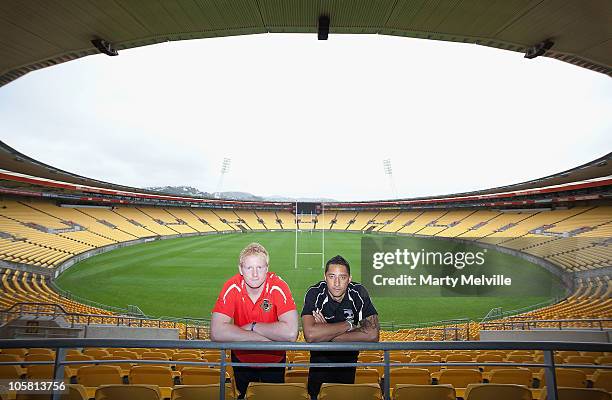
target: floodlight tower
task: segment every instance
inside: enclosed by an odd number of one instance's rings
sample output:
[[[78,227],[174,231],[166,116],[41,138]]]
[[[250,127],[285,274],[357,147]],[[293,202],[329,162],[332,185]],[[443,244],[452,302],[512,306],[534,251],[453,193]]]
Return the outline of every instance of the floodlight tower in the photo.
[[[231,159],[226,157],[227,158],[224,158],[222,163],[221,172],[218,183],[217,188],[215,195],[216,198],[219,198],[220,196],[221,191],[225,174],[229,173],[229,169],[231,164]]]
[[[384,160],[383,161],[383,166],[385,175],[387,175],[389,180],[391,189],[392,195],[393,198],[397,198],[397,195],[395,186],[393,178],[392,171],[391,159],[386,159]]]

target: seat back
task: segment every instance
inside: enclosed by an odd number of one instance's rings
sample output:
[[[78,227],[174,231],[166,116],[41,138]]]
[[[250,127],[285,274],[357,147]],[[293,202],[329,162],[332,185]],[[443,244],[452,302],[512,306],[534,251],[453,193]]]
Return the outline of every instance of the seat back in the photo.
[[[116,366],[120,367],[123,372],[129,372],[130,368],[132,367],[132,363],[119,363],[115,364],[111,363],[109,364],[105,364],[103,365]],[[101,357],[100,360],[126,360],[129,358],[121,356],[111,355],[109,356]]]
[[[476,361],[480,363],[491,362],[504,362],[504,357],[498,354],[482,354],[476,357]],[[483,371],[484,372],[488,372],[495,368],[501,368],[499,367],[481,365],[483,366],[479,366]]]
[[[607,365],[612,364],[612,356],[601,356],[596,359],[597,364],[602,365]]]
[[[68,393],[66,393],[61,396],[61,400],[88,400],[88,396],[86,390],[84,386],[79,384],[68,384],[67,387]]]
[[[455,400],[456,398],[455,389],[450,385],[421,385],[399,384],[394,386],[393,395],[393,400],[418,400],[422,399],[433,400]]]
[[[532,400],[532,393],[528,388],[522,385],[508,384],[471,384],[467,387],[464,398],[467,400],[488,400],[492,399],[499,400]]]
[[[416,356],[418,357],[412,359],[412,362],[429,363],[441,362],[440,361],[440,356]],[[418,368],[426,368],[431,373],[438,372],[441,370],[441,366],[437,365],[438,366],[418,366]]]
[[[520,355],[509,355],[506,359],[506,361],[510,362],[519,363],[525,363],[529,362],[531,363],[535,362],[535,360],[534,356],[530,355],[522,355],[518,354]]]
[[[285,373],[285,382],[288,383],[300,383],[307,384],[308,378],[308,370],[287,370]]]
[[[379,373],[376,369],[370,368],[356,368],[355,381],[356,384],[369,383],[373,383],[378,384],[380,379]]]
[[[471,369],[448,369],[442,371],[438,380],[439,384],[450,384],[457,388],[464,388],[468,386],[466,385],[477,383],[482,383],[482,374],[479,370]]]
[[[54,361],[55,359],[54,355],[52,354],[46,354],[40,353],[38,354],[29,354],[25,357],[24,361]]]
[[[593,388],[600,388],[612,393],[612,370],[597,370],[593,376]]]
[[[31,348],[27,350],[27,355],[42,354],[54,355],[55,353],[54,351],[48,348]]]
[[[558,400],[612,400],[611,394],[606,391],[602,389],[588,388],[579,388],[561,387],[557,387]],[[547,393],[547,388],[544,388],[540,396],[540,399],[546,399]]]
[[[2,349],[2,354],[12,354],[17,355],[23,359],[26,355],[27,354],[27,350],[23,348],[6,348]]]
[[[267,383],[251,382],[248,387],[245,398],[248,400],[286,400],[290,399],[301,400],[309,400],[310,398],[304,384],[294,383]]]
[[[101,359],[101,357],[109,356],[110,354],[107,350],[99,349],[88,348],[83,350],[83,354],[91,356],[95,359],[97,360]]]
[[[382,400],[382,395],[380,387],[378,384],[369,383],[361,384],[348,384],[324,383],[321,388],[318,400],[350,399],[353,400]]]
[[[181,376],[181,380],[183,385],[200,385],[219,384],[220,376],[221,372],[219,368],[197,367],[186,367],[182,369]],[[229,378],[229,374],[226,371],[225,375],[227,380]]]
[[[95,400],[120,400],[124,399],[135,400],[160,400],[160,395],[159,388],[154,385],[142,385],[132,384],[130,385],[105,385],[98,387],[95,393]]]
[[[52,379],[54,376],[54,364],[44,365],[27,365],[27,371],[26,375],[27,379]]]
[[[78,383],[88,387],[93,387],[110,384],[122,384],[123,380],[121,374],[121,368],[117,366],[105,365],[93,365],[89,366],[82,366],[77,372],[77,381]]]
[[[172,391],[171,400],[188,400],[219,399],[219,384],[210,384],[207,385],[176,386]],[[225,396],[225,400],[234,400],[234,393],[230,384],[226,384]]]
[[[181,358],[175,361],[195,362],[207,362],[207,360],[205,359],[184,357],[186,358]],[[177,364],[175,368],[177,371],[181,371],[185,368],[194,367],[198,367],[198,365],[193,365],[187,364],[185,365]],[[204,365],[203,365],[202,367],[208,367]]]
[[[572,369],[560,368],[556,368],[556,379],[558,387],[563,387],[586,388],[587,386],[587,376],[583,371]],[[547,385],[546,380],[546,375],[544,374],[542,378],[541,386]]]
[[[169,367],[159,366],[135,366],[131,368],[129,375],[129,381],[131,384],[135,384],[156,385],[162,387],[172,387],[174,383],[171,369]]]
[[[393,387],[398,384],[402,384],[425,385],[431,384],[431,376],[428,370],[424,368],[400,367],[402,368],[395,368],[391,369],[390,374],[390,386]]]
[[[0,365],[0,379],[9,380],[20,380],[21,376],[25,371],[18,365]],[[7,362],[14,360],[6,360]]]
[[[501,384],[511,384],[524,385],[531,388],[532,377],[532,373],[529,369],[523,368],[509,368],[507,369],[503,368],[501,369],[496,369],[492,371],[489,381],[490,383]]]

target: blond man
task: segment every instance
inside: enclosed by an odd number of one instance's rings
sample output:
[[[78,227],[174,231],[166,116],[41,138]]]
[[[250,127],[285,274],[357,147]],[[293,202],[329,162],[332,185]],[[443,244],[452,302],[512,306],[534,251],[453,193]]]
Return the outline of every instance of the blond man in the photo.
[[[295,341],[297,336],[298,322],[296,306],[288,286],[278,275],[269,271],[269,254],[263,246],[257,243],[251,243],[242,250],[239,257],[238,273],[229,279],[224,285],[212,311],[210,331],[212,341]],[[280,383],[284,382],[284,368],[273,367],[267,368],[234,367],[234,374],[240,399],[244,397],[249,382],[261,382]],[[232,361],[239,362],[275,363],[284,361],[286,356],[285,351],[252,351],[232,351]]]

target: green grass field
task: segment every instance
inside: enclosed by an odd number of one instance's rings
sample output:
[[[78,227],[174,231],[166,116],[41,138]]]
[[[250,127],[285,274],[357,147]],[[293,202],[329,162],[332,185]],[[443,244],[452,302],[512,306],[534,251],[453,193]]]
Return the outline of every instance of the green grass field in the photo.
[[[302,255],[299,259],[299,267],[294,269],[295,232],[266,232],[256,233],[202,236],[155,241],[123,248],[90,258],[72,267],[61,275],[56,281],[57,286],[78,296],[107,305],[124,308],[128,305],[137,305],[147,314],[153,316],[207,318],[224,281],[237,272],[238,254],[243,247],[252,242],[259,242],[267,248],[271,256],[270,270],[279,274],[289,285],[299,310],[302,306],[304,293],[308,287],[323,278],[320,255]],[[474,319],[481,319],[491,308],[502,307],[504,311],[527,307],[550,299],[544,296],[520,297],[373,297],[373,302],[379,313],[381,321],[399,323],[417,323],[464,317]],[[325,232],[325,260],[339,253],[351,262],[353,281],[361,280],[360,261],[360,234],[337,232]],[[539,267],[519,258],[499,253],[500,263],[520,264],[524,270],[513,279],[523,279],[526,285],[531,279],[530,274],[524,274],[525,269],[536,274],[550,274]],[[302,252],[320,252],[321,242],[320,233],[306,233],[299,234],[299,247]],[[554,295],[562,295],[559,287]]]

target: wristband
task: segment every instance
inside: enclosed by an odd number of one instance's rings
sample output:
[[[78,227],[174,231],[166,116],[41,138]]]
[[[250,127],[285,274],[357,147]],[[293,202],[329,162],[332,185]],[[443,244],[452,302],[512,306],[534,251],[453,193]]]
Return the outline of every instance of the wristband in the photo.
[[[353,329],[353,325],[351,321],[350,320],[346,320],[347,323],[348,321],[349,326],[349,330],[348,328],[346,332],[348,332],[352,330]]]
[[[255,326],[257,322],[252,322],[251,327],[251,329],[249,330],[254,331],[254,326]]]

